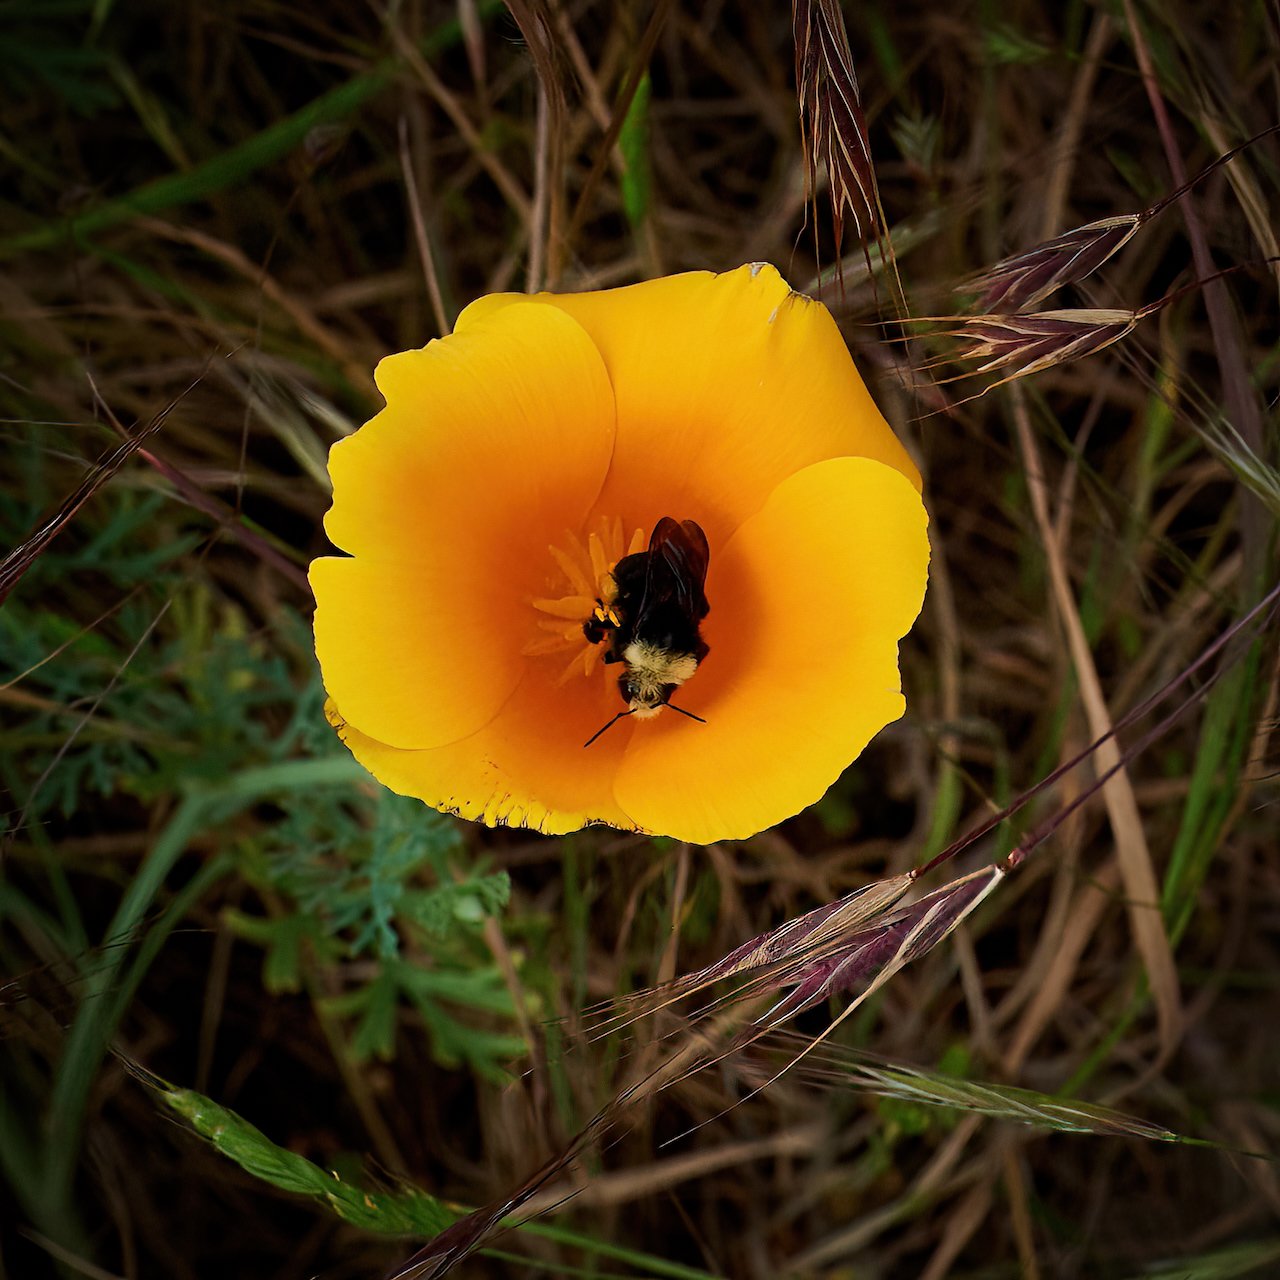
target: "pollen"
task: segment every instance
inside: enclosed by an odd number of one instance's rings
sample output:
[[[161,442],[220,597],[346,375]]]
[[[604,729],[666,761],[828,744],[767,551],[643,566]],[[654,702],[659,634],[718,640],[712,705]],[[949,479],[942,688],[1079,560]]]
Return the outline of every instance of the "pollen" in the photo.
[[[621,622],[613,604],[617,590],[612,571],[622,557],[643,550],[647,544],[647,531],[636,527],[627,539],[624,521],[619,517],[600,517],[584,534],[566,531],[558,543],[548,547],[546,595],[533,598],[530,635],[521,652],[528,657],[559,657],[565,664],[559,683],[565,684],[575,675],[588,676],[603,667],[602,646],[589,643],[583,631],[583,624],[591,620],[615,627]]]

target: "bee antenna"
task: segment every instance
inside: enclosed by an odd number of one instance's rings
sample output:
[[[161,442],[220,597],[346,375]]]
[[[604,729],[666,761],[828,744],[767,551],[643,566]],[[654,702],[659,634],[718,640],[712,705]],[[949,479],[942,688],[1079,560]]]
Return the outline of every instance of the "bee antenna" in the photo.
[[[662,705],[700,723],[706,724],[707,720],[670,702],[664,702]]]
[[[591,745],[608,729],[620,719],[633,714],[634,708],[633,709],[618,713],[584,743],[584,749]]]

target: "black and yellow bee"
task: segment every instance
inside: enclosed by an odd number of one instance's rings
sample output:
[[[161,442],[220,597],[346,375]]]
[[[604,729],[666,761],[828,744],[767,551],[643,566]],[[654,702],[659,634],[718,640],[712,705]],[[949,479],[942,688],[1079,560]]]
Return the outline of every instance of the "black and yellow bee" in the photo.
[[[619,713],[584,745],[588,745],[620,718],[631,715],[649,719],[666,706],[694,719],[702,719],[670,703],[673,692],[693,675],[710,650],[700,635],[700,624],[710,610],[704,591],[710,552],[705,534],[697,522],[663,517],[652,532],[647,549],[622,558],[612,573],[612,591],[597,601],[592,616],[583,623],[583,633],[592,644],[605,644],[604,662],[625,664],[617,685],[627,710]]]

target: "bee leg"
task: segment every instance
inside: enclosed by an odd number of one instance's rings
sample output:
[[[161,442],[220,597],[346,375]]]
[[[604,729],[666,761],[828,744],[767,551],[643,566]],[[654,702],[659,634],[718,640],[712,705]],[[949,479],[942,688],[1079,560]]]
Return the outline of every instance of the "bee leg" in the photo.
[[[607,637],[616,633],[618,622],[615,614],[601,599],[597,598],[592,614],[582,624],[582,631],[589,643],[599,644]]]

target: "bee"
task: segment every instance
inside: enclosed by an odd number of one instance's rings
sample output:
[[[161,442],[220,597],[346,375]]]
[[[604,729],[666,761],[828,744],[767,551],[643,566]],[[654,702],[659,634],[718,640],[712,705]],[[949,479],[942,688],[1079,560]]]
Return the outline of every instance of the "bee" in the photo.
[[[693,675],[710,650],[700,634],[700,624],[710,610],[704,590],[710,552],[705,534],[697,522],[663,517],[652,532],[647,550],[623,557],[613,570],[612,592],[598,601],[582,628],[589,643],[604,644],[605,664],[623,663],[624,669],[618,680],[619,693],[629,709],[618,713],[584,745],[588,746],[617,720],[626,716],[655,717],[664,706],[703,723],[699,717],[669,702],[673,692]]]

